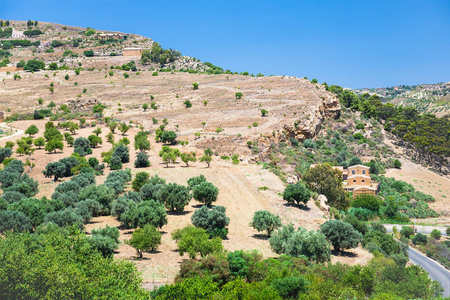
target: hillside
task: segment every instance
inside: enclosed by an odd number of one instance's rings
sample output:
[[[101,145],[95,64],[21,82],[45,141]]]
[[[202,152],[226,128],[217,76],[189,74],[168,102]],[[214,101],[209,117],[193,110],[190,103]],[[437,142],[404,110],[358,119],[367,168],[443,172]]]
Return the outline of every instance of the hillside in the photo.
[[[439,117],[440,117],[450,114],[450,82],[445,83],[431,84],[425,84],[413,86],[406,86],[402,85],[393,87],[383,88],[370,88],[351,90],[360,95],[365,93],[376,94],[381,97],[383,102],[388,102],[397,105],[402,105],[405,107],[411,106],[416,108],[421,113],[432,113]]]
[[[109,292],[138,290],[146,299],[140,279],[147,288],[183,280],[196,273],[220,286],[232,281],[259,290],[262,284],[273,285],[269,280],[288,279],[312,288],[318,300],[336,283],[328,278],[344,272],[357,282],[363,269],[375,284],[376,272],[409,272],[404,278],[421,274],[417,285],[427,293],[420,294],[413,289],[410,295],[427,297],[436,290],[424,271],[411,272],[405,246],[385,231],[380,222],[410,224],[414,218],[431,225],[447,225],[450,219],[448,178],[424,169],[426,165],[444,174],[450,170],[439,161],[447,162],[447,151],[442,158],[436,146],[433,158],[413,151],[401,138],[401,126],[422,117],[382,103],[377,97],[358,97],[337,86],[330,86],[303,78],[235,73],[160,46],[157,41],[138,35],[38,22],[9,21],[9,25],[2,27],[0,42],[2,46],[0,76],[0,112],[4,112],[5,122],[0,124],[0,222],[1,246],[16,255],[14,243],[20,244],[18,257],[37,259],[31,269],[46,279],[44,285],[60,284],[66,277],[53,274],[87,274],[79,285],[84,288],[91,275],[93,294],[98,295],[97,284]],[[345,189],[353,185],[342,176],[351,167],[364,169],[362,179],[381,187],[360,198]],[[145,229],[160,239],[155,248],[129,243]],[[371,296],[372,291],[349,290],[343,281],[341,290],[328,294],[329,298]],[[46,264],[46,259],[77,265],[73,273],[54,264],[51,272],[34,269]],[[274,224],[260,230],[253,222],[257,211],[266,211]],[[35,242],[40,250],[62,245],[62,260],[58,251],[49,251],[50,257],[25,253]],[[343,247],[331,242],[334,231],[331,226],[343,226]],[[201,210],[215,215],[195,228],[190,227]],[[183,251],[181,240],[188,230],[200,230],[186,243],[190,250]],[[422,135],[446,150],[446,145],[424,129]],[[109,266],[103,272],[91,271],[89,263],[96,267]],[[111,232],[100,234],[97,230],[107,226]],[[263,296],[255,291],[254,299],[271,299]],[[279,297],[273,286],[268,291]],[[8,257],[10,263],[23,260]],[[433,131],[442,123],[433,123]],[[0,274],[7,272],[0,265]]]

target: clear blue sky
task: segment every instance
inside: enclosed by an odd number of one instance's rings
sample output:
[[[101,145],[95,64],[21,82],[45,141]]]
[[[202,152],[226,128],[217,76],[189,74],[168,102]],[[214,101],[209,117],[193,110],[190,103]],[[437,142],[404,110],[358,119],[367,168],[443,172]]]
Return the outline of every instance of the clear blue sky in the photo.
[[[437,83],[450,80],[450,0],[434,1],[398,0],[344,1],[331,0],[313,1],[242,0],[214,1],[149,1],[145,0],[73,1],[42,0],[38,1],[14,0],[1,1],[0,18],[15,20],[34,20],[43,21],[144,35],[161,43],[163,47],[177,49],[183,53],[234,71],[280,75],[306,76],[327,82],[353,88],[390,86],[404,84]]]

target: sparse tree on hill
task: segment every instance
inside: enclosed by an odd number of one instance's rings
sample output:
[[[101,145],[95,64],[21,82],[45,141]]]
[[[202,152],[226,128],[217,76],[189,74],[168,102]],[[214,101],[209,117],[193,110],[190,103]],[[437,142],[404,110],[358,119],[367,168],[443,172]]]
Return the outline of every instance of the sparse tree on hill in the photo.
[[[295,203],[299,206],[302,202],[305,206],[309,200],[311,196],[311,193],[306,187],[303,183],[298,182],[295,184],[289,184],[285,189],[283,193],[283,199],[288,202],[291,203]]]
[[[210,164],[212,160],[212,157],[208,155],[204,154],[206,155],[204,155],[200,158],[200,162],[204,162],[206,163],[208,168],[210,167]]]
[[[27,134],[30,136],[32,136],[39,132],[39,131],[36,125],[32,125],[30,126],[29,126],[25,132]]]
[[[196,162],[197,160],[195,156],[193,154],[189,153],[182,153],[181,156],[181,160],[185,163],[187,167],[189,166],[189,162]]]
[[[42,137],[40,137],[34,140],[34,145],[40,149],[41,149],[41,147],[45,146],[45,139]]]
[[[102,132],[101,128],[97,127],[93,132],[96,136],[99,136]]]
[[[116,127],[117,129],[118,123],[114,121],[110,123],[109,124],[108,126],[111,132],[112,133],[114,134]]]
[[[362,238],[361,234],[355,230],[353,226],[349,224],[339,220],[329,220],[321,225],[320,228],[322,232],[330,242],[333,246],[336,251],[338,252],[343,249],[349,249],[357,247]]]
[[[267,231],[267,235],[270,237],[272,232],[278,228],[281,227],[281,221],[280,217],[273,214],[266,210],[259,210],[254,213],[253,219],[251,223],[250,224],[251,227],[255,228],[259,232],[263,231]]]
[[[142,228],[138,229],[133,232],[132,238],[125,242],[134,248],[135,248],[140,258],[144,257],[143,256],[143,252],[151,252],[156,251],[158,247],[161,243],[161,237],[162,235],[153,225],[147,224]]]
[[[125,123],[121,123],[118,128],[119,128],[119,129],[122,133],[122,135],[126,135],[124,134],[128,131],[130,127],[126,124]]]
[[[145,105],[144,103],[142,107],[144,111],[145,112],[149,107],[149,106],[146,102]]]
[[[194,199],[208,206],[209,206],[214,202],[217,200],[218,192],[219,194],[219,189],[211,183],[209,182],[202,182],[194,187],[193,190],[193,195]]]
[[[150,166],[149,157],[146,153],[142,152],[139,152],[137,155],[137,157],[135,163],[135,167],[138,168],[143,168],[148,167]]]

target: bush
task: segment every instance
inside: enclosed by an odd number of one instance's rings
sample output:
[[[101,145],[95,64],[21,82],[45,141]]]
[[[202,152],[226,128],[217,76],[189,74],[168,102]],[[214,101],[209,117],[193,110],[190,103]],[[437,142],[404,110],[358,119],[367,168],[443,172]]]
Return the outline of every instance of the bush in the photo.
[[[299,257],[304,256],[313,261],[318,262],[324,262],[329,261],[331,256],[330,245],[324,234],[319,231],[312,231],[308,232],[305,228],[299,227],[296,232],[292,223],[291,224],[285,225],[274,233],[269,240],[272,250],[279,255],[283,253],[293,257]]]
[[[107,236],[99,235],[94,235],[88,239],[90,243],[92,248],[95,249],[101,253],[105,258],[108,257],[112,257],[114,252],[114,250],[118,249],[118,244],[111,238]]]
[[[193,198],[196,200],[209,206],[214,202],[217,200],[218,192],[219,194],[219,189],[211,183],[209,182],[203,182],[193,187]]]
[[[400,232],[400,235],[409,239],[410,237],[414,235],[414,229],[411,227],[407,226],[403,226]]]
[[[187,182],[188,184],[189,189],[191,190],[197,185],[203,182],[207,182],[206,177],[203,175],[199,175],[201,176],[193,177],[189,178]]]
[[[137,155],[137,157],[135,163],[135,167],[138,168],[145,168],[150,166],[149,157],[146,153],[142,152],[139,152]]]
[[[113,156],[118,156],[121,160],[122,163],[128,163],[129,161],[129,148],[122,144],[119,144],[115,149],[113,153]]]
[[[156,197],[159,202],[164,203],[166,208],[171,211],[184,211],[184,208],[189,202],[192,197],[187,187],[174,183],[170,183],[163,186],[159,191],[156,196]]]
[[[306,148],[315,148],[316,145],[315,144],[314,140],[310,139],[305,139],[303,142],[303,146]]]
[[[275,279],[269,283],[278,293],[283,299],[298,299],[299,293],[306,293],[309,282],[302,276],[290,276],[292,277],[287,277]]]
[[[60,227],[73,226],[75,226],[79,228],[83,228],[83,218],[77,214],[71,209],[67,209],[63,210],[57,211],[52,212],[45,216],[44,221],[44,223],[52,222],[56,224]]]
[[[295,203],[299,206],[302,202],[305,206],[309,200],[311,196],[311,193],[306,187],[303,183],[298,182],[295,184],[289,184],[285,189],[283,193],[283,199],[289,203]]]
[[[115,197],[114,189],[110,188],[104,184],[97,186],[93,185],[88,186],[80,191],[78,195],[78,200],[81,201],[85,200],[90,199],[94,200],[101,204],[102,208],[102,212],[105,214],[109,214],[111,207],[111,205]]]
[[[94,55],[94,54],[93,50],[86,50],[83,52],[86,57],[93,57]]]
[[[151,224],[157,228],[160,228],[166,224],[167,224],[167,214],[163,204],[152,200],[144,201],[129,209],[124,212],[121,216],[121,221],[125,226],[134,228],[141,227],[147,224]]]
[[[127,244],[135,248],[140,258],[144,257],[143,256],[143,252],[151,252],[156,251],[158,247],[161,243],[161,238],[162,234],[152,225],[146,224],[143,228],[137,229],[133,232],[131,239],[127,240]]]
[[[88,139],[81,137],[80,137],[76,139],[74,143],[74,153],[78,153],[81,156],[85,156],[91,154],[92,154],[92,150],[90,147],[90,143]]]
[[[110,160],[110,164],[109,165],[111,170],[117,170],[122,169],[122,162],[121,158],[117,155],[113,155]]]
[[[209,236],[206,230],[192,226],[187,226],[182,229],[178,229],[172,233],[172,238],[177,241],[178,250],[181,257],[186,251],[191,259],[195,259],[198,253],[204,258],[208,254],[223,250],[222,239],[218,238],[209,239]]]
[[[16,232],[24,232],[32,230],[32,225],[31,221],[24,213],[17,211],[8,211],[2,210],[0,213],[0,232],[3,233],[10,230]]]
[[[418,245],[423,245],[427,244],[428,240],[426,235],[419,233],[417,233],[413,238],[412,240],[413,244]]]
[[[254,213],[252,221],[249,225],[254,228],[259,232],[263,231],[267,231],[267,234],[270,238],[272,232],[278,228],[281,227],[281,221],[280,217],[273,214],[266,210],[259,210]]]
[[[149,174],[146,172],[140,172],[135,175],[135,179],[132,182],[132,187],[134,191],[139,192],[141,187],[148,182],[149,178]]]
[[[209,233],[210,238],[219,237],[223,239],[227,236],[228,232],[227,226],[229,225],[230,219],[225,215],[226,208],[222,206],[215,206],[210,211],[207,206],[203,206],[195,211],[191,218],[192,224],[196,227],[205,229]]]
[[[173,131],[163,131],[161,135],[161,142],[168,144],[174,144],[177,137],[177,134]]]
[[[430,234],[431,237],[435,239],[440,239],[441,237],[441,232],[437,229],[433,229],[431,233]]]

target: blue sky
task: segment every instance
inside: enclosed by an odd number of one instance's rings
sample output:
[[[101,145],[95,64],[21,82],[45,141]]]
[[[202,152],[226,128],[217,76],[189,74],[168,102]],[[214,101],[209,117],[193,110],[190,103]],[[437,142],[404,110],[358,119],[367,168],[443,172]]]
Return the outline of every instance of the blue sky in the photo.
[[[437,83],[450,80],[450,1],[416,0],[338,1],[281,1],[249,0],[233,1],[143,1],[132,0],[86,1],[82,0],[72,1],[43,0],[37,1],[16,0],[1,2],[0,18],[14,20],[35,20],[78,26],[140,34],[158,41],[165,48],[177,49],[183,53],[234,71],[260,72],[266,75],[288,75],[302,77],[316,78],[320,81],[354,88],[365,87],[380,87],[404,84]]]

